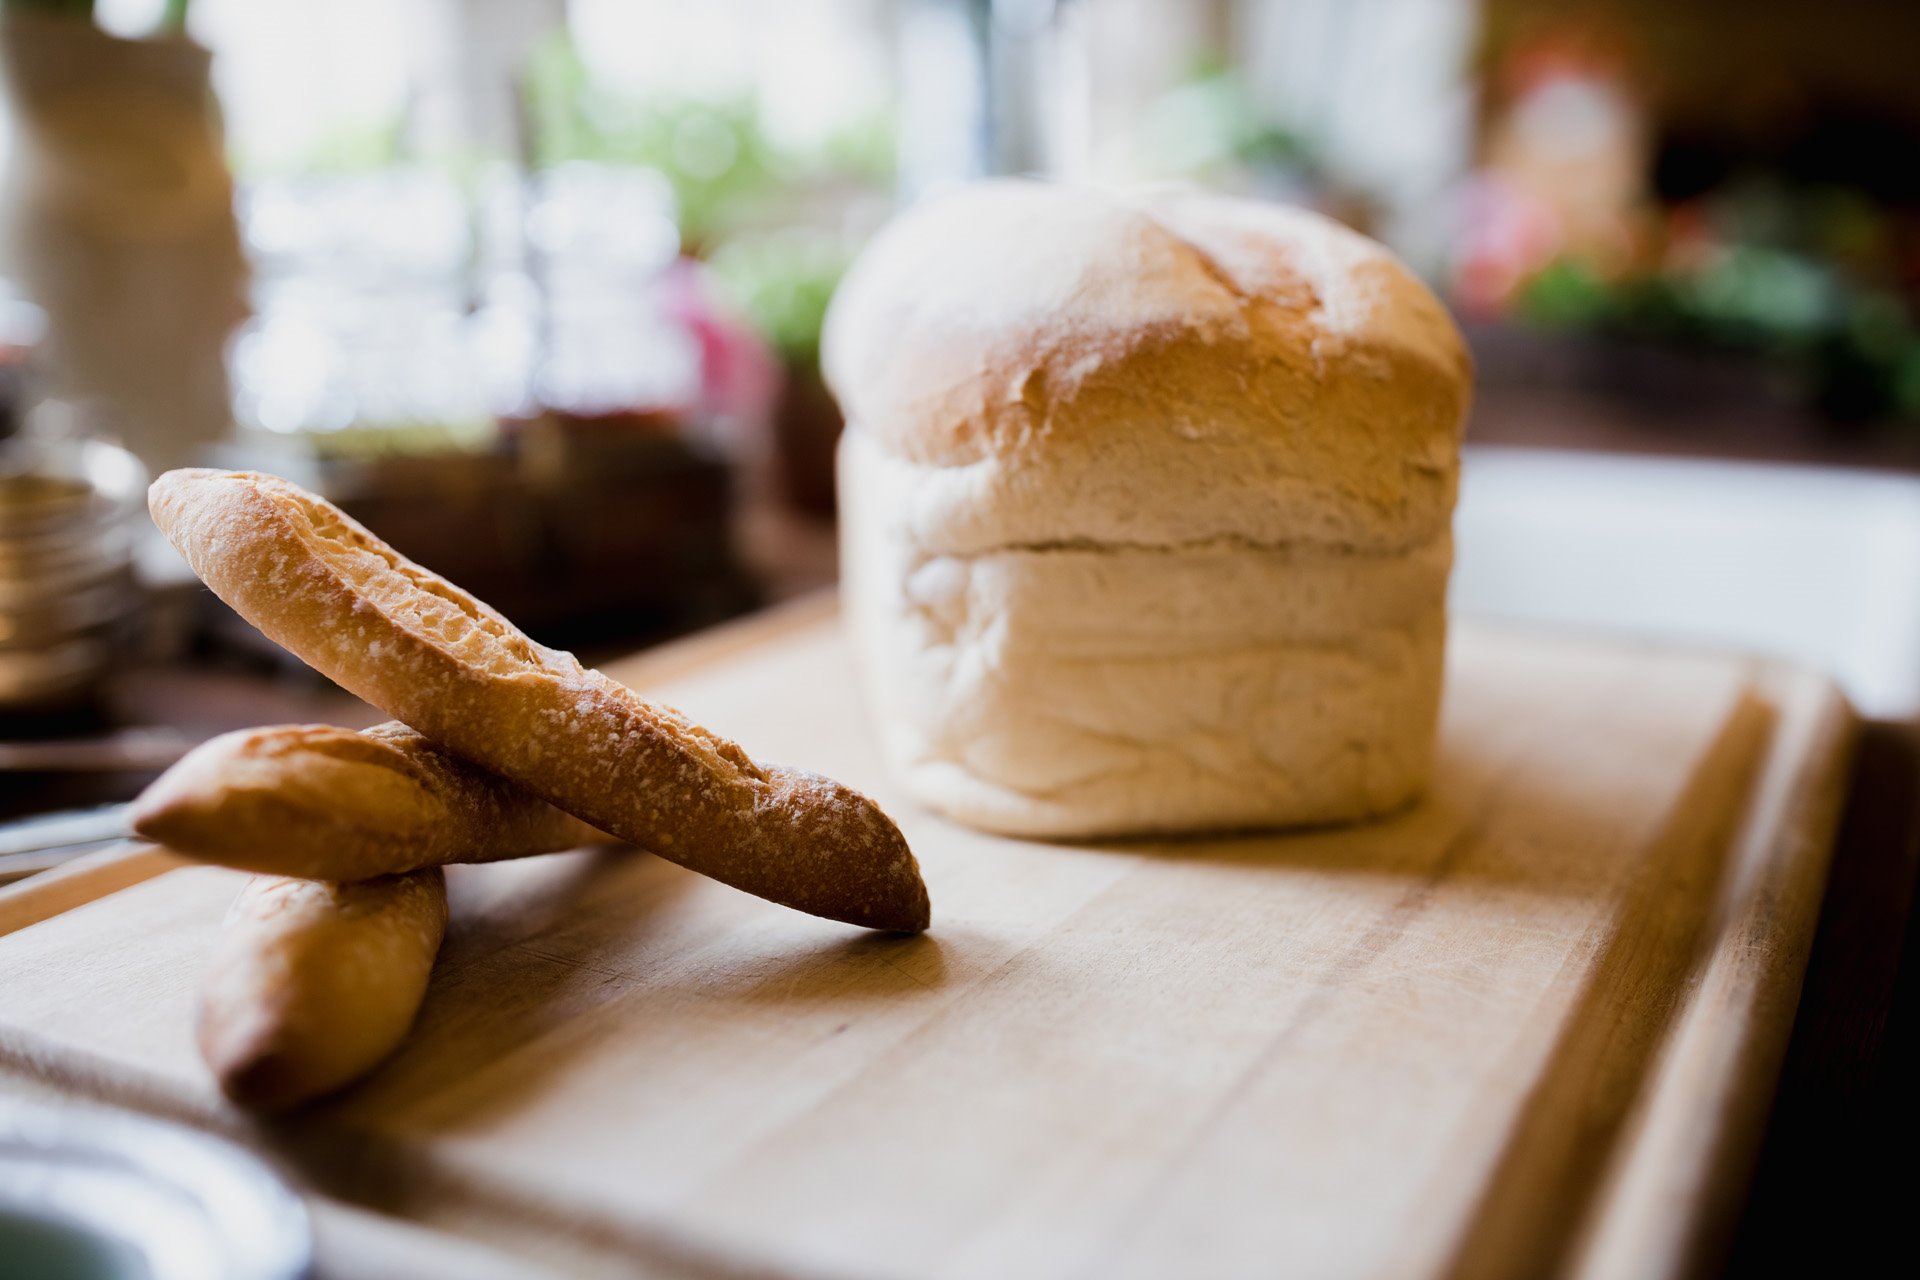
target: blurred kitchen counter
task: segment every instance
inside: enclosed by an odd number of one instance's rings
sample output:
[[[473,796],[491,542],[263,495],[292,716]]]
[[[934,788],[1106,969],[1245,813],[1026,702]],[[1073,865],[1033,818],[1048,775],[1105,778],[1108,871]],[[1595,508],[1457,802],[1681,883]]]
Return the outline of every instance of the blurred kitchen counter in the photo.
[[[1920,425],[1827,423],[1774,403],[1729,404],[1721,401],[1663,401],[1655,394],[1645,402],[1598,396],[1575,387],[1484,384],[1478,389],[1467,427],[1468,444],[1585,451],[1644,456],[1724,459],[1866,469],[1920,472]]]

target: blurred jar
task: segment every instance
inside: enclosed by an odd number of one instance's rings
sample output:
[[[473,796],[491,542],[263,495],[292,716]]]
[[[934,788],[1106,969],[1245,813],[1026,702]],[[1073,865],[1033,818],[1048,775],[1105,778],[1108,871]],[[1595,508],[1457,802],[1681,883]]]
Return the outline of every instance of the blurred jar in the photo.
[[[146,471],[130,452],[84,431],[81,414],[71,406],[49,401],[34,408],[19,431],[0,443],[0,715],[54,713],[85,704],[120,650],[140,598],[132,570],[133,545],[140,529]]]

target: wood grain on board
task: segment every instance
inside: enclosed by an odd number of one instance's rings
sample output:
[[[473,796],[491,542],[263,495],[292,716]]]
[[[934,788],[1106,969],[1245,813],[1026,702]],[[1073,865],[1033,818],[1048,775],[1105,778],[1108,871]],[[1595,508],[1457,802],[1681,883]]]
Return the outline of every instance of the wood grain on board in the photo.
[[[268,1149],[320,1191],[568,1272],[822,1276],[1683,1274],[1702,1264],[1736,1202],[1791,1020],[1840,792],[1852,716],[1823,678],[1745,658],[1463,625],[1454,640],[1438,778],[1427,802],[1374,826],[1193,841],[1039,844],[973,833],[912,808],[883,776],[857,701],[852,665],[827,608],[816,604],[612,670],[767,757],[833,774],[873,793],[901,822],[927,870],[936,924],[922,939],[875,936],[778,909],[638,853],[580,852],[456,871],[453,926],[421,1021],[405,1049],[363,1086],[294,1120],[258,1128],[221,1104],[191,1046],[193,981],[240,877],[210,868],[177,869],[0,938],[0,1064],[83,1093],[190,1117]]]

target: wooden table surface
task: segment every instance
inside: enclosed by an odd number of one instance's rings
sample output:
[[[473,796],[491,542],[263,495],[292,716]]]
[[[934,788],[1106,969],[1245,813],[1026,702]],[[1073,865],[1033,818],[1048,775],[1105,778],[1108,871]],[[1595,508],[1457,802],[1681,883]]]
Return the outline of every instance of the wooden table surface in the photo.
[[[1275,1248],[1347,1272],[1533,1273],[1554,1257],[1602,1275],[1701,1257],[1702,1192],[1732,1196],[1790,1011],[1826,858],[1809,859],[1825,810],[1823,687],[1738,661],[1560,639],[1510,640],[1468,629],[1450,695],[1447,764],[1435,803],[1383,827],[1223,845],[1219,851],[1021,847],[903,815],[947,912],[934,947],[809,947],[818,928],[649,862],[611,864],[584,881],[564,863],[480,869],[460,891],[443,990],[413,1046],[381,1077],[286,1140],[336,1170],[344,1137],[406,1158],[408,1215],[483,1172],[498,1207],[565,1202],[571,1218],[673,1251],[725,1240],[728,1255],[847,1274],[982,1270],[1055,1249],[1063,1265],[1211,1259],[1220,1272]],[[192,960],[231,892],[225,873],[192,869],[13,936],[6,955],[41,976],[4,999],[12,1049],[100,1087],[219,1116],[181,1028]],[[742,639],[703,676],[642,663],[632,677],[780,753],[885,791],[860,733],[820,738],[845,657],[816,626],[779,649]],[[1763,803],[1715,870],[1758,745],[1778,733],[1802,745],[1756,775]],[[559,977],[601,974],[521,1009],[529,954]],[[947,1189],[899,1199],[875,1176],[916,1150],[912,1177]],[[689,997],[687,982],[719,995],[743,982],[770,995],[754,1005]],[[539,903],[559,891],[586,894],[563,918]],[[1027,1189],[1013,1202],[979,1198],[1011,1176]],[[792,1182],[800,1152],[824,1181],[813,1191]],[[494,1007],[523,1024],[490,1040]],[[816,1042],[819,1018],[859,1032]],[[135,950],[101,942],[135,922]],[[662,1107],[691,1089],[707,1106]],[[467,1010],[458,993],[493,993]]]

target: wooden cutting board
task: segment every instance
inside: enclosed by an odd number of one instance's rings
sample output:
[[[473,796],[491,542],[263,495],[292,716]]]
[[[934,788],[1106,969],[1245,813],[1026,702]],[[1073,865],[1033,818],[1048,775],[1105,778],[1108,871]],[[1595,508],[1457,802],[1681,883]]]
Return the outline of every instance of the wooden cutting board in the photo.
[[[723,631],[613,671],[766,756],[833,774],[871,792],[897,817],[922,859],[935,904],[935,929],[919,940],[874,936],[773,907],[638,853],[574,853],[457,872],[453,926],[421,1021],[404,1051],[354,1093],[293,1120],[257,1127],[219,1101],[190,1043],[193,980],[241,877],[156,860],[144,880],[37,921],[28,882],[1,906],[0,1061],[20,1079],[192,1118],[268,1150],[310,1188],[567,1273],[863,1277],[1685,1274],[1707,1263],[1741,1191],[1785,1043],[1816,915],[1853,719],[1823,677],[1742,657],[1462,624],[1454,638],[1437,782],[1426,803],[1375,826],[1237,838],[1079,847],[991,838],[915,810],[881,773],[830,604],[814,604]]]

